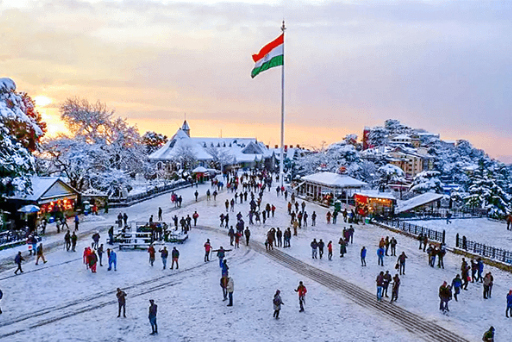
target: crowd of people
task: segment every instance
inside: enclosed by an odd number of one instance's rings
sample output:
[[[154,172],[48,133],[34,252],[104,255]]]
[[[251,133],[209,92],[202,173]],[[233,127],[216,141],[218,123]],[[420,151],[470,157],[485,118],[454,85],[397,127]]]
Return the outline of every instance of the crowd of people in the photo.
[[[289,227],[270,227],[265,234],[265,246],[268,251],[278,248],[291,248],[291,236],[297,236],[300,230],[317,224],[317,213],[313,210],[310,215],[307,210],[307,202],[296,199],[296,194],[281,186],[275,186],[277,195],[285,198],[286,208],[278,208],[272,203],[263,204],[264,193],[272,190],[272,174],[261,173],[227,174],[226,187],[229,198],[220,202],[220,226],[227,229],[230,245],[235,249],[240,248],[240,239],[249,247],[252,232],[250,228],[257,230],[264,225],[268,226],[278,210],[287,211],[289,218]],[[484,262],[479,258],[468,263],[463,257],[460,274],[456,275],[450,283],[446,281],[439,287],[440,309],[444,313],[449,312],[448,303],[453,298],[457,301],[461,291],[467,289],[469,283],[481,283],[483,288],[483,299],[491,299],[494,278],[490,271],[484,274]],[[384,268],[386,257],[396,257],[395,269],[397,273],[393,276],[389,270],[379,272],[376,279],[378,302],[389,297],[388,290],[391,285],[391,302],[397,301],[401,282],[400,276],[405,275],[407,254],[403,251],[397,256],[398,242],[395,237],[386,236],[381,238],[376,247],[378,265]],[[204,262],[209,262],[212,253],[216,253],[221,271],[220,285],[222,289],[223,300],[228,302],[227,306],[234,306],[234,282],[225,256],[231,249],[218,248],[214,250],[209,239],[204,244]],[[338,224],[338,214],[349,227],[343,227],[338,243],[340,250],[340,258],[344,257],[354,240],[355,230],[351,223],[357,224],[356,215],[346,210],[326,213],[326,224]],[[444,269],[445,245],[428,241],[427,235],[419,234],[419,249],[427,254],[429,266],[435,268]],[[98,231],[92,235],[92,245],[84,249],[83,262],[92,273],[96,273],[98,262],[101,267],[104,248],[100,241],[101,237]],[[322,259],[327,248],[327,259],[331,262],[333,254],[333,240],[315,238],[310,243],[312,259]],[[188,232],[197,225],[199,214],[197,210],[179,219],[176,213],[171,219],[176,231],[181,226],[181,231]],[[218,193],[223,190],[224,183],[214,179],[205,193],[206,201],[217,201]],[[76,252],[78,220],[74,231],[67,230],[64,239],[66,251]],[[118,288],[117,295],[119,307],[118,316],[126,317],[126,293]],[[273,297],[274,318],[279,319],[281,307],[283,303],[281,291],[277,290]],[[295,290],[299,297],[299,310],[303,313],[307,291],[302,281]],[[117,270],[117,255],[112,247],[106,250],[108,261],[108,270]],[[157,334],[156,319],[156,305],[152,299],[148,317],[152,326],[152,334]],[[170,269],[179,269],[179,250],[174,246],[171,252],[172,263]],[[162,262],[162,268],[166,270],[169,251],[164,245],[159,251]],[[32,249],[37,256],[36,266],[41,258],[46,263],[42,244]],[[154,266],[156,255],[155,245],[151,244],[148,249],[150,266]],[[172,192],[171,201],[176,209],[182,207],[182,197]],[[127,227],[128,213],[119,213],[117,222],[120,227]],[[507,296],[506,317],[512,316],[512,289]],[[24,259],[20,251],[14,260],[18,267],[14,274],[22,273],[21,264]],[[361,266],[366,267],[367,248],[363,246],[360,252]],[[160,206],[157,213],[158,221],[163,221],[163,211]],[[242,205],[246,201],[249,205],[248,211],[243,215]],[[194,200],[199,201],[199,191],[194,189]],[[147,223],[153,227],[153,214]],[[154,240],[162,239],[157,231]],[[109,240],[113,241],[110,231]]]

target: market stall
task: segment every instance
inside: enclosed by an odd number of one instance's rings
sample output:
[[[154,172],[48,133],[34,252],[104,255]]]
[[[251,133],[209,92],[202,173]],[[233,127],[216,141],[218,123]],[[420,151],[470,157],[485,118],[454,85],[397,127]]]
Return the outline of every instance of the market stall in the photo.
[[[354,193],[354,197],[356,209],[358,214],[363,216],[386,215],[393,214],[396,204],[396,200],[394,196],[390,193],[380,192],[377,190],[363,190]]]
[[[301,178],[302,183],[297,188],[300,195],[305,196],[313,200],[321,202],[328,205],[332,205],[332,200],[337,199],[343,199],[348,205],[349,198],[351,198],[354,192],[363,188],[366,184],[366,183],[345,175],[329,172],[321,172],[310,175]]]

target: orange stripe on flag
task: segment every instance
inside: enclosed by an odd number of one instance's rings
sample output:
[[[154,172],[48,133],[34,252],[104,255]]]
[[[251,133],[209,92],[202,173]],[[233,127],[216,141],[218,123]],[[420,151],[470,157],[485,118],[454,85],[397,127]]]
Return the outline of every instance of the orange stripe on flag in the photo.
[[[253,54],[252,57],[254,62],[258,62],[261,59],[276,47],[284,43],[284,33],[277,38],[263,47],[258,54]]]

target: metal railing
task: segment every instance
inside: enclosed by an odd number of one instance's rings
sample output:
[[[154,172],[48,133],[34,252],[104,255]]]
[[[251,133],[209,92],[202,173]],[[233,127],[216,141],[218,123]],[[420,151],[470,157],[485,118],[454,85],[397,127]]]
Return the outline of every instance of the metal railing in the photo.
[[[171,184],[167,184],[163,186],[155,186],[154,188],[142,193],[127,196],[126,198],[109,198],[109,207],[118,207],[129,206],[157,195],[168,192],[175,189],[190,185],[190,181],[184,180],[183,181],[177,182]]]
[[[447,213],[450,212],[451,214],[450,219],[457,219],[480,218],[484,216],[480,210],[455,210],[441,209],[433,212],[431,211],[415,212],[400,214],[401,218],[409,220],[428,220],[443,219],[447,219]]]
[[[509,264],[512,264],[512,251],[505,250],[500,248],[497,248],[487,245],[473,241],[468,240],[465,236],[460,237],[458,233],[456,236],[456,247],[461,249],[470,253],[477,254],[491,259]]]
[[[427,236],[430,241],[434,240],[445,244],[445,232],[444,230],[441,232],[424,227],[413,224],[406,222],[401,222],[397,220],[389,220],[381,219],[383,220],[378,220],[378,222],[388,226],[396,228],[410,234],[417,235],[422,234],[423,236],[427,235]]]

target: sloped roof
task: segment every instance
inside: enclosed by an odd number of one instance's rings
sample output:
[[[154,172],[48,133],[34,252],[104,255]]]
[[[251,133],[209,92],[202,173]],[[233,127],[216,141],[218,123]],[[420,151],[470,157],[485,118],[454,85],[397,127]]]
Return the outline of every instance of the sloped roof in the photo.
[[[321,172],[310,175],[302,177],[301,181],[305,181],[319,184],[331,187],[340,188],[360,188],[367,184],[349,176],[339,174],[330,172]]]
[[[399,202],[396,211],[396,213],[406,212],[420,206],[436,201],[444,197],[444,195],[430,192],[428,192],[412,198],[408,200]]]
[[[371,198],[380,198],[387,199],[396,200],[395,195],[394,197],[392,193],[386,192],[381,192],[377,190],[362,190],[355,192],[354,195],[359,195]]]
[[[203,147],[198,144],[199,143],[193,141],[181,128],[177,132],[166,144],[156,151],[149,155],[149,159],[154,161],[163,160],[175,160],[180,154],[182,149],[189,149],[194,156],[198,160],[212,160],[213,158],[209,153],[205,151]]]
[[[37,201],[43,198],[52,197],[60,197],[65,196],[72,193],[77,194],[78,192],[70,186],[65,183],[58,177],[42,177],[35,176],[31,177],[32,187],[32,194],[27,194],[17,193],[13,196],[9,197],[11,199],[17,199],[29,201]]]

